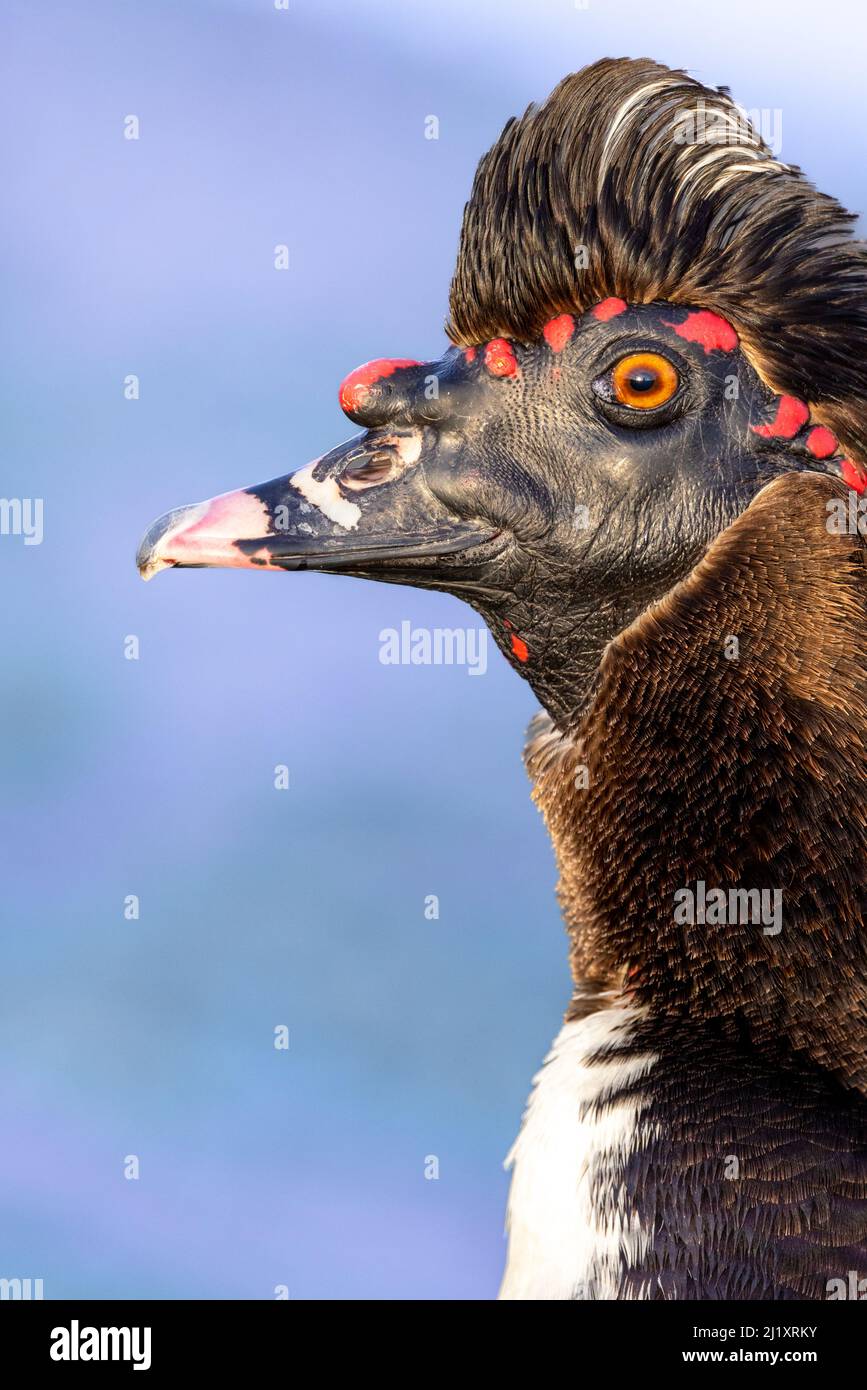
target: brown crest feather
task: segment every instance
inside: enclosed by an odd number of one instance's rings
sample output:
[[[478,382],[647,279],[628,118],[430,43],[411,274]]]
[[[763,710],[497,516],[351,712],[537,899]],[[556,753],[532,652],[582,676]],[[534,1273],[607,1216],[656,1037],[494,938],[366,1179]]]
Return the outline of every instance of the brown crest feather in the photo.
[[[501,335],[529,342],[559,312],[581,312],[614,295],[631,302],[669,301],[713,309],[734,324],[754,365],[771,388],[806,399],[856,460],[867,461],[867,245],[852,237],[853,217],[834,198],[818,192],[797,168],[777,161],[724,88],[715,89],[648,59],[604,59],[563,80],[543,104],[510,121],[479,166],[464,217],[458,259],[451,287],[449,335],[458,345],[472,345]]]

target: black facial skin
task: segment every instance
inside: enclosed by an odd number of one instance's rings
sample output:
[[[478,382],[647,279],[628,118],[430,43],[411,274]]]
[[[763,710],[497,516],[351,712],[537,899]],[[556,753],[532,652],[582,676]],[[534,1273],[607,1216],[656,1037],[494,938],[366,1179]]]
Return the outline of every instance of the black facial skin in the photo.
[[[824,467],[782,439],[761,437],[751,426],[774,419],[778,398],[761,382],[740,349],[708,348],[675,331],[697,312],[677,305],[632,306],[604,322],[590,312],[574,320],[574,333],[558,352],[546,341],[467,353],[452,347],[439,362],[400,367],[373,384],[349,415],[368,430],[317,461],[315,482],[336,480],[333,496],[358,507],[355,525],[343,524],[302,494],[290,475],[235,495],[255,499],[264,505],[262,535],[220,543],[191,557],[177,512],[154,523],[138,557],[144,574],[168,565],[243,563],[289,569],[314,568],[447,591],[465,599],[482,615],[507,659],[531,684],[543,705],[566,728],[585,707],[605,644],[691,570],[711,541],[745,509],[760,488],[780,471]],[[619,403],[612,385],[612,370],[629,353],[661,354],[677,370],[678,387],[668,402],[649,409]],[[494,376],[489,360],[506,372]]]

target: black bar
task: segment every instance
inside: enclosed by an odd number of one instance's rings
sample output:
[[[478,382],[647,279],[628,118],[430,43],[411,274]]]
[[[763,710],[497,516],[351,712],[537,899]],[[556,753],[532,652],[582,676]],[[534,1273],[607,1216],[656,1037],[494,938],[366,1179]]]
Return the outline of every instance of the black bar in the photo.
[[[272,1366],[292,1379],[333,1372],[345,1357],[355,1376],[390,1367],[413,1375],[431,1371],[439,1361],[451,1375],[463,1359],[449,1333],[467,1337],[488,1371],[504,1355],[507,1371],[520,1346],[529,1355],[564,1357],[575,1369],[601,1361],[619,1372],[630,1369],[653,1376],[678,1367],[702,1375],[708,1365],[756,1367],[775,1371],[797,1366],[826,1375],[860,1364],[867,1320],[860,1304],[867,1296],[849,1301],[818,1303],[581,1302],[555,1307],[551,1312],[494,1306],[485,1314],[478,1303],[402,1302],[396,1315],[393,1304],[372,1302],[236,1301],[7,1301],[0,1304],[0,1331],[5,1363],[17,1364],[21,1373],[48,1371],[53,1379],[84,1374],[99,1377],[101,1368],[142,1379],[187,1371],[226,1379]],[[108,1359],[84,1359],[94,1348]],[[405,1341],[417,1327],[421,1342]],[[51,1348],[72,1358],[54,1360]],[[127,1360],[110,1359],[115,1351]]]

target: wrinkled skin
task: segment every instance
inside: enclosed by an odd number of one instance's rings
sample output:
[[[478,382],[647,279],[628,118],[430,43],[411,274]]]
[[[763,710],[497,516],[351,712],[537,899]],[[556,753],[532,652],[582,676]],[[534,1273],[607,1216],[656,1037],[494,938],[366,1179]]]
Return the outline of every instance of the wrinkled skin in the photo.
[[[340,391],[343,408],[365,431],[294,474],[165,515],[150,528],[138,555],[144,577],[164,567],[220,565],[324,570],[445,590],[467,600],[486,620],[500,648],[556,718],[567,720],[584,705],[604,644],[691,569],[715,536],[732,522],[773,475],[796,468],[824,468],[804,445],[806,426],[775,428],[780,400],[759,380],[727,323],[702,311],[662,304],[631,306],[609,301],[579,318],[563,315],[531,346],[497,341],[469,352],[452,348],[435,364],[374,363],[349,377]],[[660,354],[676,371],[678,385],[669,401],[652,408],[622,404],[612,390],[614,366],[636,351]]]

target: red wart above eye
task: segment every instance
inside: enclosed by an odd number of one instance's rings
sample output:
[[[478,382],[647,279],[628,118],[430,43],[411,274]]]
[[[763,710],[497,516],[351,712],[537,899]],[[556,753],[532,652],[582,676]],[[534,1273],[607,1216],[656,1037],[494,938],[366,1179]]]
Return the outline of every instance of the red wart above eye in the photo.
[[[795,397],[782,394],[778,399],[776,416],[773,422],[764,424],[749,426],[755,433],[764,438],[792,439],[810,418],[810,411],[806,403]]]
[[[666,326],[674,329],[675,333],[686,341],[697,343],[708,353],[717,350],[728,352],[734,351],[739,345],[738,335],[730,323],[719,315],[707,310],[697,310],[689,313],[684,321],[680,324],[664,321]]]
[[[819,459],[824,459],[832,456],[838,452],[839,446],[836,436],[824,426],[817,426],[810,431],[806,441],[806,448],[813,456]]]
[[[597,304],[591,311],[594,318],[602,322],[606,322],[619,315],[627,309],[627,303],[622,298],[610,297]]]
[[[573,336],[575,329],[575,321],[572,315],[565,313],[550,320],[543,329],[543,335],[548,345],[555,354],[562,351]]]
[[[497,377],[511,377],[517,374],[517,363],[513,347],[507,340],[499,338],[491,341],[485,346],[484,357],[485,365],[490,373]]]
[[[848,486],[858,493],[863,494],[867,489],[867,481],[858,468],[850,459],[844,458],[841,462],[840,468],[841,476]]]

